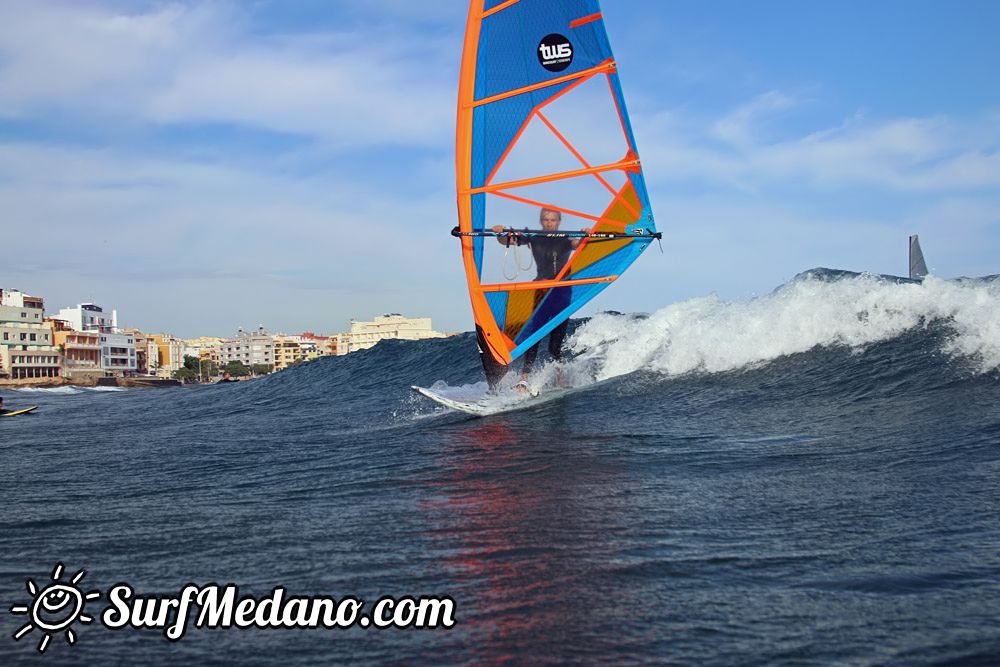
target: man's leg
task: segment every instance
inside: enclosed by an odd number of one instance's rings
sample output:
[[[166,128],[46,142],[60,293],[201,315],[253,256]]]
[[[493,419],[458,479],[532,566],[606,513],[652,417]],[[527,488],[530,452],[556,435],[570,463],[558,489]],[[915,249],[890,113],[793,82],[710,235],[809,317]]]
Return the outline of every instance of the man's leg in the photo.
[[[562,357],[562,344],[565,338],[569,322],[565,321],[553,330],[549,338],[549,351],[554,360],[560,361]],[[555,382],[557,386],[562,387],[567,386],[562,367],[556,366],[556,373]]]
[[[565,338],[569,322],[568,319],[552,330],[549,336],[548,347],[551,356],[556,360],[560,360],[562,356],[562,344]]]
[[[524,360],[521,375],[522,379],[526,379],[530,373],[537,358],[539,343],[537,343],[527,350],[523,356]]]
[[[484,369],[490,392],[494,391],[499,383],[506,373],[508,369],[507,365],[502,365],[496,362],[488,351],[483,330],[477,324],[477,340],[479,348],[480,358]]]

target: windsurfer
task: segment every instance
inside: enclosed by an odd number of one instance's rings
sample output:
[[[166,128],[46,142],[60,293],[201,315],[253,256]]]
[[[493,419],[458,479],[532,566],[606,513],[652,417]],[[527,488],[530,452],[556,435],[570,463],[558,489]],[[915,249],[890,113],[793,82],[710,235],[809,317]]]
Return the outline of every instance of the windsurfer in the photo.
[[[536,281],[555,280],[574,250],[580,244],[581,238],[534,236],[522,236],[515,230],[510,230],[496,224],[492,229],[497,235],[498,242],[503,245],[529,245],[537,268]],[[545,298],[542,308],[536,316],[542,321],[547,321],[546,313],[550,313],[553,317],[570,305],[572,289],[566,286],[538,292],[538,298]],[[520,381],[516,386],[518,390],[524,392],[528,391],[527,381],[538,354],[539,341],[524,353],[524,360]],[[549,333],[548,350],[554,359],[560,360],[562,345],[568,325],[568,321],[564,321]],[[558,231],[561,223],[561,211],[545,208],[541,208],[539,217],[542,231],[552,233]]]

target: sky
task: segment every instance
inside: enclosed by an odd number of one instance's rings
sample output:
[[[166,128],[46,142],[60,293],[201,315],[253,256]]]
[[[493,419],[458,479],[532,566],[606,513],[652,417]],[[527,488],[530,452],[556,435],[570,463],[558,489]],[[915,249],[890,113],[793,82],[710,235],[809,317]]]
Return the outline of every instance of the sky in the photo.
[[[473,325],[458,247],[449,233],[455,223],[454,125],[459,61],[468,4],[462,0],[281,0],[145,2],[141,0],[0,0],[0,285],[44,297],[49,312],[89,301],[118,310],[120,325],[184,336],[230,336],[240,327],[333,333],[384,312],[431,317],[438,331],[468,331]],[[747,300],[770,291],[802,271],[818,266],[901,275],[907,271],[907,235],[918,232],[931,272],[946,278],[1000,273],[1000,44],[1000,3],[991,0],[862,2],[605,0],[602,4],[664,249],[652,246],[622,278],[581,311],[651,312],[673,302],[714,293],[727,300]]]

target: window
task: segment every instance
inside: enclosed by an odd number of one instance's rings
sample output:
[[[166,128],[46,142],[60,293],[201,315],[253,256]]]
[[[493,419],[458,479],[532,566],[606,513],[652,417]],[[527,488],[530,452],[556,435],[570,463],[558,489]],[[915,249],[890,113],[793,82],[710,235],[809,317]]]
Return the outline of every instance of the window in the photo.
[[[26,334],[24,333],[20,333],[20,340],[22,341],[26,340]]]
[[[36,335],[35,333],[31,333],[30,336],[30,341],[36,341]]]
[[[3,340],[9,340],[9,332],[4,332],[3,336]]]

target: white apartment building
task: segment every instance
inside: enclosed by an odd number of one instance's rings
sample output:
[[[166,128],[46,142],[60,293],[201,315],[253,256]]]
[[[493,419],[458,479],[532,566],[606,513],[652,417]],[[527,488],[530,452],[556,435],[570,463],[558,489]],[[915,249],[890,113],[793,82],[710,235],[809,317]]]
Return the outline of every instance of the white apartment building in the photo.
[[[137,354],[134,335],[123,333],[100,332],[101,366],[107,374],[118,376],[131,376],[136,374],[137,368]]]
[[[240,329],[236,337],[222,341],[219,348],[219,358],[221,366],[232,362],[240,362],[249,367],[256,365],[273,366],[275,362],[274,351],[274,342],[271,336],[263,327],[259,327],[257,331],[249,332]]]
[[[39,297],[33,297],[16,290],[0,289],[0,377],[21,379],[59,377],[61,361],[59,348],[55,346],[54,335],[51,325],[44,321],[44,300]]]
[[[351,331],[338,340],[338,354],[343,354],[369,348],[384,339],[417,340],[446,337],[446,334],[434,331],[432,327],[431,318],[407,318],[397,313],[376,316],[372,321],[360,321],[352,320]]]
[[[65,308],[58,311],[54,318],[68,322],[73,331],[112,331],[117,329],[117,314],[115,310],[110,314],[106,313],[100,306],[92,303],[82,303],[73,308]]]

